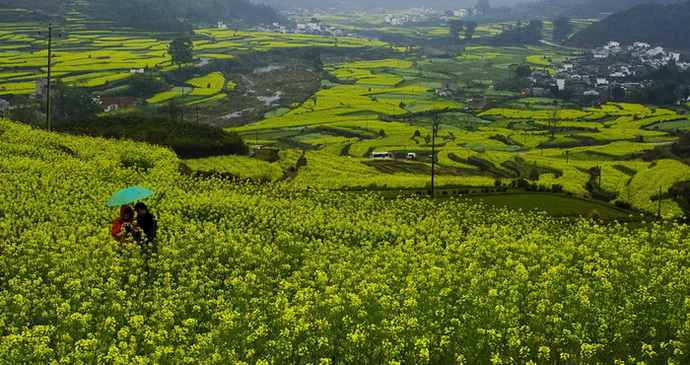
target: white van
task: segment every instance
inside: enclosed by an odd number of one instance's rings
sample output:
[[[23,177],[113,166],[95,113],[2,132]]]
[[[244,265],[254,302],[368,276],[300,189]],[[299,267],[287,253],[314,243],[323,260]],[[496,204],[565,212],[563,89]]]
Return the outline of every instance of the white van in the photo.
[[[389,152],[372,152],[369,156],[373,159],[393,159],[393,154]]]

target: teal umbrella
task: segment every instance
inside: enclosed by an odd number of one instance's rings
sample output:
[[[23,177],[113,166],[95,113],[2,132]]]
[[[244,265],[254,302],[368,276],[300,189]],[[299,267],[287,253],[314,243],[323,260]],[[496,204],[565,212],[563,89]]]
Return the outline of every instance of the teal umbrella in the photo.
[[[107,206],[112,207],[119,206],[124,204],[128,204],[135,201],[143,199],[155,194],[155,191],[149,189],[141,186],[134,186],[118,191],[111,196],[107,202]]]

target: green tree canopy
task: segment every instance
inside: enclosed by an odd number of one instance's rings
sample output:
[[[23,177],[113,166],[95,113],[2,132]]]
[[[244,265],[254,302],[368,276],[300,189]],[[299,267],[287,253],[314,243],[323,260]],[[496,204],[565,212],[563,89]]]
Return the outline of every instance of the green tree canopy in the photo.
[[[493,37],[491,41],[493,44],[502,45],[527,44],[539,42],[542,36],[543,26],[543,22],[539,20],[531,20],[527,26],[523,26],[522,22],[518,21],[515,26]]]
[[[44,126],[45,115],[41,113],[41,108],[39,104],[33,101],[26,95],[16,95],[12,100],[10,104],[10,109],[6,111],[6,115],[10,120],[19,121],[28,124]]]
[[[169,45],[168,49],[168,53],[171,57],[172,63],[178,65],[178,68],[181,68],[182,64],[191,63],[193,59],[193,43],[189,38],[185,37],[181,37],[173,40]]]
[[[470,40],[473,36],[474,35],[477,24],[475,21],[468,21],[464,23],[465,29],[465,39]]]
[[[574,28],[569,17],[557,17],[553,22],[553,31],[552,35],[554,41],[558,42],[562,42],[566,40],[573,32]]]
[[[308,48],[304,53],[304,58],[311,64],[315,71],[320,72],[323,70],[323,64],[321,55],[321,51],[317,48]]]
[[[55,93],[51,96],[53,108],[52,107],[54,121],[58,122],[62,122],[74,120],[80,120],[94,117],[98,113],[103,111],[102,107],[96,102],[91,94],[86,89],[71,86],[61,81],[55,83]]]
[[[529,40],[533,41],[537,41],[541,39],[543,28],[543,22],[535,19],[536,20],[531,20],[526,28],[526,34]]]
[[[169,85],[160,77],[154,74],[148,72],[143,74],[133,74],[128,80],[129,86],[127,90],[128,95],[134,96],[142,98],[152,96],[157,93],[165,91],[169,89]]]
[[[447,24],[449,28],[449,31],[452,36],[456,38],[459,36],[460,32],[462,32],[464,27],[464,23],[462,21],[458,20],[449,20]]]
[[[491,10],[491,6],[489,2],[489,0],[478,0],[475,6],[475,9],[485,14],[490,12]]]

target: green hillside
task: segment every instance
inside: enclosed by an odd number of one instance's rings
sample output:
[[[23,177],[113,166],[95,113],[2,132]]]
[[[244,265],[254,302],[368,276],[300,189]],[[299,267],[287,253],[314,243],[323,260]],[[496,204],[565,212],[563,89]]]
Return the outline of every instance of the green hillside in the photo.
[[[690,1],[681,4],[667,5],[649,4],[641,5],[625,11],[611,15],[607,18],[584,29],[573,36],[568,43],[575,46],[595,47],[605,43],[611,40],[615,40],[626,45],[630,45],[634,42],[644,42],[674,49],[689,49],[687,40],[690,35],[690,24],[686,21],[690,13]]]
[[[682,0],[583,0],[542,0],[518,5],[513,8],[511,13],[515,16],[527,15],[558,16],[562,16],[582,18],[594,18],[599,19],[613,13],[621,12],[642,4],[676,4],[682,2]]]
[[[637,232],[621,226],[605,227],[583,221],[566,225],[539,214],[522,214],[465,205],[451,199],[436,202],[425,199],[384,200],[370,194],[355,195],[317,190],[296,190],[284,185],[238,185],[222,180],[179,176],[176,159],[170,151],[137,143],[53,134],[8,121],[0,121],[0,195],[4,199],[0,232],[0,357],[3,363],[279,363],[431,363],[609,363],[634,361],[687,363],[690,350],[687,249],[688,227],[652,225]],[[144,185],[159,192],[146,201],[160,221],[159,254],[146,263],[134,246],[118,256],[108,230],[117,211],[104,205],[111,192],[133,185]]]
[[[269,24],[273,22],[285,22],[286,20],[271,8],[262,4],[253,4],[246,0],[226,0],[222,1],[204,0],[190,1],[174,0],[58,0],[0,0],[0,22],[43,21],[67,22],[77,14],[87,15],[93,20],[103,20],[112,21],[121,26],[162,31],[174,31],[191,30],[194,24],[216,25],[218,21],[233,25],[235,29],[262,24]]]

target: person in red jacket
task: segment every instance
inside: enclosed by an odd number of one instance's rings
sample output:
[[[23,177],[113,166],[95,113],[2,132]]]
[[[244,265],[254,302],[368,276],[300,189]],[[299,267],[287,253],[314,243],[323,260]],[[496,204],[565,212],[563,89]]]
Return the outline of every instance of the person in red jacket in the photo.
[[[114,220],[111,229],[111,234],[117,243],[120,250],[122,249],[125,243],[132,241],[133,233],[135,229],[134,218],[134,210],[128,205],[122,205],[120,208],[120,216]]]

